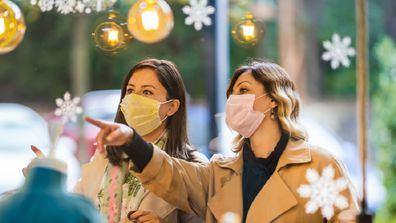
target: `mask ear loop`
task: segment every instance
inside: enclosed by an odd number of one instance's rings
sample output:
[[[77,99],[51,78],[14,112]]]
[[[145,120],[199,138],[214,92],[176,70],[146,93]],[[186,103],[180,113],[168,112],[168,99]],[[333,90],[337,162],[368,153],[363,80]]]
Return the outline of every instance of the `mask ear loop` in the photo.
[[[264,94],[255,98],[255,100],[256,100],[265,96],[269,94],[268,93],[264,93]]]
[[[255,98],[255,100],[256,100],[265,96],[269,94],[268,93],[264,93],[264,94]],[[274,108],[269,107],[271,108],[269,108],[265,111],[263,113],[264,115],[269,111]]]
[[[166,104],[175,100],[176,99],[171,99],[169,100],[168,100],[164,102],[160,102],[159,104],[161,105]],[[162,123],[169,117],[166,115],[165,114],[165,118],[162,119],[161,122]]]
[[[269,112],[272,108],[271,107],[269,108],[265,111],[263,113],[264,115]]]
[[[168,100],[164,102],[160,102],[160,105],[168,103],[174,101],[176,99],[172,99]]]

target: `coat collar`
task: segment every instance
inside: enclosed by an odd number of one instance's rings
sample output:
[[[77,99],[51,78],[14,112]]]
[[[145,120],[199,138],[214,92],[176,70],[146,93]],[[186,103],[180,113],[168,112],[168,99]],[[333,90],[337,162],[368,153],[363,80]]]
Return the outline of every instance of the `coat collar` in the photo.
[[[270,222],[297,204],[297,200],[294,194],[284,181],[279,173],[279,170],[286,166],[301,163],[306,163],[311,161],[311,154],[309,145],[302,140],[296,141],[289,140],[288,144],[280,158],[276,168],[276,170],[257,195],[252,204],[247,216],[247,222]],[[235,174],[230,176],[224,184],[209,201],[209,207],[217,220],[220,221],[222,216],[227,212],[233,212],[241,217],[243,213],[242,200],[242,184],[243,156],[241,151],[236,157],[232,158],[225,158],[216,162],[220,167],[232,170]]]
[[[302,140],[294,141],[289,139],[288,143],[279,160],[275,171],[279,171],[283,167],[292,164],[306,163],[311,161],[311,153],[309,144]],[[243,166],[243,156],[241,150],[236,157],[230,158],[225,158],[217,162],[218,165],[223,168],[227,168],[232,170],[239,175],[242,174]]]
[[[281,156],[278,162],[276,169],[276,171],[278,171],[283,167],[293,164],[307,163],[311,161],[311,150],[309,145],[306,141],[300,140],[296,141],[290,140],[289,141],[285,150]]]

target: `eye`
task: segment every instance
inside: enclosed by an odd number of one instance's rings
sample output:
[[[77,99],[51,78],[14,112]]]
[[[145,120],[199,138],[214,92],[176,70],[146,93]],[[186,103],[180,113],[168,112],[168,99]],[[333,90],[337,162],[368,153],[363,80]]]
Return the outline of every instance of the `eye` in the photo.
[[[143,93],[143,95],[148,96],[153,95],[153,93],[152,92],[148,90],[144,90]]]
[[[127,95],[128,94],[130,94],[134,93],[134,89],[129,88],[129,89],[126,90]]]
[[[246,88],[240,88],[239,90],[239,94],[244,94],[248,92],[250,90]]]

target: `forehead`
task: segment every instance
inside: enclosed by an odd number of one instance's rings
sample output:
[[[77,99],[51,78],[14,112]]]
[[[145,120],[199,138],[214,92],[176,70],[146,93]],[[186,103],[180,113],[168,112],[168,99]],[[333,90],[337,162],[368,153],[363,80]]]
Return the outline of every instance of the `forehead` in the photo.
[[[248,70],[241,74],[236,81],[233,87],[233,91],[239,88],[240,87],[249,87],[250,89],[259,93],[262,92],[266,92],[266,90],[263,84],[255,79],[250,70]]]
[[[162,86],[158,79],[157,75],[152,69],[148,68],[142,68],[144,69],[140,69],[134,72],[130,79],[129,78],[128,84],[132,85],[132,84],[136,86],[145,85]]]
[[[244,83],[252,85],[261,85],[253,76],[250,70],[248,70],[241,74],[236,81],[234,87],[236,87],[241,84]]]

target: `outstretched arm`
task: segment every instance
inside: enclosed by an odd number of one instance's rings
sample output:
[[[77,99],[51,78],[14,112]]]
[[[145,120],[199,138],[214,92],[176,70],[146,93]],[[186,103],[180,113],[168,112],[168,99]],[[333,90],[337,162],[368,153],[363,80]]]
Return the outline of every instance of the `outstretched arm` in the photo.
[[[128,126],[122,124],[107,122],[86,117],[86,121],[100,128],[99,132],[96,139],[100,152],[105,153],[105,145],[113,145],[117,146],[125,152],[134,164],[134,166],[131,170],[134,175],[139,178],[145,187],[168,202],[189,213],[193,212],[201,217],[205,216],[206,207],[208,196],[209,180],[210,170],[209,166],[190,162],[171,157],[163,151],[146,142]]]

